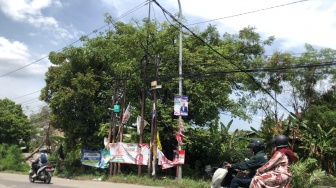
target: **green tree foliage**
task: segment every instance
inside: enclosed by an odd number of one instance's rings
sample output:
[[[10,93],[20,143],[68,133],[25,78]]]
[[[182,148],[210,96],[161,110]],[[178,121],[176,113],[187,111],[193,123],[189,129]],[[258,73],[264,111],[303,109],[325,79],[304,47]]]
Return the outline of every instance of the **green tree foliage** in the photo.
[[[291,165],[290,169],[292,173],[293,176],[291,182],[291,187],[296,188],[308,188],[315,187],[318,185],[326,185],[330,184],[327,182],[335,181],[330,177],[326,176],[326,172],[318,168],[317,161],[317,160],[313,158],[306,158],[308,159],[298,161],[295,165]]]
[[[31,133],[31,129],[27,116],[23,113],[21,105],[18,105],[14,102],[8,99],[0,99],[0,143],[17,144],[17,145],[21,144],[23,145],[29,141]]]
[[[30,148],[33,150],[34,150],[44,143],[46,146],[50,146],[51,144],[50,138],[49,135],[52,132],[53,128],[50,129],[49,119],[50,115],[50,114],[49,110],[47,106],[43,106],[45,107],[42,107],[40,112],[35,114],[31,114],[29,118],[30,123],[32,128],[32,135],[30,144]]]
[[[14,171],[25,172],[29,170],[29,167],[25,160],[19,147],[16,145],[1,144],[0,147],[0,171],[4,171],[9,170]]]
[[[333,84],[332,76],[333,68],[330,63],[334,61],[336,51],[331,49],[324,49],[316,50],[310,45],[306,45],[306,51],[299,56],[296,54],[275,52],[265,63],[266,70],[262,73],[257,75],[260,81],[268,91],[267,95],[271,94],[273,98],[264,99],[260,100],[256,106],[264,111],[266,116],[262,123],[262,127],[260,131],[256,131],[264,138],[270,139],[269,136],[273,136],[280,133],[287,135],[290,139],[290,147],[297,152],[300,158],[316,158],[318,167],[325,170],[329,173],[335,173],[335,160],[331,160],[335,157],[335,152],[334,142],[335,132],[334,123],[335,107],[334,88],[326,87],[323,83]],[[277,111],[281,107],[274,99],[281,103],[293,107],[288,109],[283,109],[287,114],[292,113],[285,118],[283,114],[280,118]],[[280,95],[284,96],[285,100],[281,100]]]
[[[134,115],[139,114],[140,104],[140,95],[143,88],[142,80],[143,76],[142,67],[147,51],[149,56],[147,75],[147,88],[155,71],[153,65],[154,59],[159,53],[161,58],[159,64],[159,83],[164,86],[159,91],[158,109],[159,131],[163,132],[163,140],[172,139],[174,132],[177,127],[177,119],[172,116],[173,108],[173,98],[178,92],[177,66],[178,50],[176,43],[178,36],[178,31],[175,26],[166,23],[148,22],[145,19],[142,23],[137,21],[127,24],[119,22],[113,24],[113,29],[99,33],[96,38],[81,37],[84,45],[80,47],[71,46],[58,53],[51,51],[49,58],[53,65],[49,69],[46,75],[46,86],[43,90],[41,98],[50,105],[53,114],[51,118],[55,127],[59,128],[65,132],[68,145],[81,143],[84,147],[100,148],[101,139],[96,134],[99,129],[99,125],[108,121],[109,117],[108,107],[110,107],[113,84],[117,78],[123,78],[127,73],[127,99],[137,111]],[[209,26],[204,32],[195,32],[206,42],[224,56],[219,56],[204,43],[193,36],[185,35],[183,44],[184,68],[183,93],[189,96],[189,102],[190,115],[184,120],[188,124],[196,124],[200,126],[206,126],[219,116],[220,111],[230,111],[233,115],[248,118],[244,108],[229,98],[234,89],[237,89],[237,85],[249,85],[250,81],[243,73],[233,74],[229,76],[224,76],[223,72],[238,67],[246,67],[251,65],[246,62],[256,56],[260,56],[264,52],[263,47],[266,43],[262,43],[258,34],[254,32],[254,28],[244,28],[239,35],[232,35],[226,34],[222,39],[214,26]],[[145,119],[150,120],[151,114],[151,104],[147,102]],[[119,104],[122,91],[119,93]],[[214,74],[215,69],[219,74]],[[107,15],[107,21],[111,20]]]
[[[335,156],[336,147],[334,143],[336,142],[335,138],[336,134],[335,121],[336,109],[334,105],[336,101],[334,88],[332,88],[320,96],[319,100],[313,101],[311,106],[303,116],[305,120],[305,124],[302,125],[303,129],[302,134],[303,143],[302,141],[302,148],[304,148],[304,152],[310,157],[313,157],[319,160],[318,161],[319,167],[323,168],[329,173],[335,174],[336,170],[336,161],[334,160]]]

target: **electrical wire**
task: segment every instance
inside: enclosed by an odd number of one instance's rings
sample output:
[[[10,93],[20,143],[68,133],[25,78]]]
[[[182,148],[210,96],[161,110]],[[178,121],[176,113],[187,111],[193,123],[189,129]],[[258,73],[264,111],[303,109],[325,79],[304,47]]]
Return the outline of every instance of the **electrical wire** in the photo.
[[[197,25],[201,24],[215,21],[219,20],[224,19],[235,17],[236,17],[249,14],[258,12],[272,9],[281,7],[290,5],[300,3],[307,1],[309,0],[300,0],[302,1],[298,1],[285,4],[274,6],[266,8],[256,10],[247,12],[234,15],[224,17],[215,19],[213,19],[201,22],[194,23],[186,25],[187,26]]]
[[[34,91],[34,92],[23,95],[15,98],[9,99],[12,100],[13,100],[21,98],[29,95],[34,94],[38,92],[40,92],[40,90],[36,91]]]
[[[9,72],[2,75],[0,75],[0,78],[4,77],[8,75],[23,69],[36,63],[43,60],[44,59],[48,58],[49,56],[47,55],[33,62],[19,68]],[[123,14],[115,20],[117,20],[117,21],[131,13],[132,13],[137,10],[141,8],[147,4],[148,0],[146,0],[146,1],[138,5],[132,9]],[[104,24],[103,26],[99,27],[99,28],[94,30],[90,33],[84,36],[89,36],[106,27],[109,24]],[[63,50],[63,49],[71,46],[76,43],[80,41],[82,39],[79,39],[75,41],[58,50],[57,50],[54,52],[59,52]]]
[[[192,31],[185,25],[178,20],[169,12],[165,9],[155,0],[152,1],[162,10],[162,11],[170,16],[173,20],[179,24],[184,28],[190,32],[193,36],[199,40],[218,55],[229,62],[229,63],[237,68],[241,71],[245,73],[254,83],[266,93],[278,104],[286,111],[290,114],[292,113],[282,104],[267,90],[250,74],[239,67],[239,66],[232,62],[231,57],[233,56],[229,57],[225,56],[219,52],[207,43],[201,38]],[[239,53],[238,50],[237,53]]]

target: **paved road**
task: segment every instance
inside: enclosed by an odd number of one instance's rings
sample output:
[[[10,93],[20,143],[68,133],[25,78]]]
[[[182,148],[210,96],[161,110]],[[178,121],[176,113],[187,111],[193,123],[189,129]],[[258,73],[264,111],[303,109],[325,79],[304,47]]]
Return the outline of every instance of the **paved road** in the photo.
[[[41,182],[30,183],[29,180],[28,175],[11,174],[7,173],[0,173],[0,188],[112,188],[110,187],[117,188],[164,188],[162,187],[155,187],[145,186],[130,184],[112,183],[110,182],[90,181],[71,180],[54,177],[52,179],[50,184],[45,184]]]

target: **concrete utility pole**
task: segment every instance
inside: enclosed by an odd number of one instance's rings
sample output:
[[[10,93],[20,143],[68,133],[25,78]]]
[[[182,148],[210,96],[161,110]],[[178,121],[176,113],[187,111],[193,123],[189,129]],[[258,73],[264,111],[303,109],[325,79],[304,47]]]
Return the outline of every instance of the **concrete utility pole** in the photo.
[[[149,43],[149,26],[147,27],[146,48],[146,60],[144,64],[144,75],[142,95],[143,99],[142,97],[143,102],[142,100],[141,123],[140,138],[142,139],[143,134],[144,120],[145,107],[146,93],[146,89],[147,67],[147,63],[149,63],[149,47],[148,49]],[[149,2],[148,19],[148,23],[146,24],[149,24],[151,20],[150,19],[151,0]],[[147,174],[149,178],[151,175],[150,170],[151,172],[151,165],[148,165]],[[141,171],[141,167],[139,164],[138,168],[138,176],[139,174],[140,176],[141,172],[139,172],[140,169]],[[141,140],[140,145],[142,142]]]
[[[179,8],[179,42],[179,96],[182,97],[182,23],[182,12],[180,0],[178,0]],[[182,179],[182,165],[178,165],[177,174],[179,179]],[[182,121],[182,117],[181,114],[180,114],[178,122],[180,123]],[[178,151],[182,150],[181,149],[181,146],[179,141],[178,143]]]

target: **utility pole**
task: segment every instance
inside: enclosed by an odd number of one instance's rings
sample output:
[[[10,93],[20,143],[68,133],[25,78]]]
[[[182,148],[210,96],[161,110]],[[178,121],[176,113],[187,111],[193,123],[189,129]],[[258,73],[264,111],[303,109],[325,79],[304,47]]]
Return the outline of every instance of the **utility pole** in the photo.
[[[139,144],[141,145],[143,142],[143,137],[144,121],[145,106],[146,92],[146,79],[147,69],[146,65],[147,63],[147,58],[144,63],[144,67],[143,84],[142,91],[141,108],[141,116],[140,129],[140,133]],[[138,168],[138,176],[141,176],[141,166],[139,163]]]
[[[108,144],[108,147],[110,142],[114,143],[115,138],[114,131],[115,126],[116,122],[116,119],[115,114],[116,114],[114,110],[114,106],[116,103],[116,98],[118,97],[117,93],[118,91],[118,87],[119,81],[116,80],[115,84],[114,85],[114,91],[112,97],[112,101],[110,111],[111,109],[111,116],[109,126]],[[113,167],[112,163],[110,161],[110,175],[112,175]],[[113,133],[113,138],[112,136]]]
[[[117,113],[114,113],[113,126],[112,135],[113,133],[112,142],[113,143],[117,142],[116,141],[116,127],[118,120],[117,122],[118,116],[117,118]],[[116,83],[114,97],[115,101],[114,105],[115,105],[117,100],[119,89],[119,78],[116,78]],[[116,163],[113,163],[113,175],[116,175]],[[110,173],[112,173],[112,166],[111,164]]]
[[[146,47],[146,60],[144,64],[144,72],[142,96],[142,103],[141,116],[141,120],[140,137],[140,144],[142,144],[142,140],[144,124],[144,117],[146,94],[146,90],[147,72],[147,63],[149,63],[149,47],[148,49],[149,43],[149,25],[147,28]],[[151,20],[150,19],[150,18],[151,0],[149,2],[148,19],[147,25],[148,23],[148,26]],[[148,177],[152,176],[150,174],[151,169],[150,168],[151,165],[149,163],[147,173]],[[140,177],[141,172],[139,172],[139,170],[141,171],[141,167],[139,164],[138,168],[138,174]]]
[[[157,56],[157,58],[155,60],[155,80],[151,82],[151,89],[153,92],[153,110],[151,128],[151,142],[150,161],[149,165],[152,169],[152,176],[156,177],[156,172],[157,164],[156,166],[157,152],[157,141],[156,137],[157,133],[157,107],[156,109],[157,103],[157,89],[162,88],[162,86],[161,85],[157,85],[158,75],[158,70],[159,56]]]
[[[180,0],[178,0],[179,8],[179,96],[182,97],[182,23],[182,12]],[[178,179],[182,179],[182,165],[178,165],[177,168],[177,175]],[[181,144],[182,143],[178,142],[178,153],[181,149]],[[179,117],[178,123],[182,122],[182,118],[181,113]]]
[[[126,74],[123,80],[123,97],[121,106],[122,106],[120,115],[119,124],[119,129],[118,133],[119,137],[118,136],[119,144],[121,144],[123,140],[123,130],[124,126],[123,122],[123,118],[126,107],[125,108],[126,104],[126,87],[127,81],[126,83],[127,77],[127,75]],[[117,171],[118,175],[120,174],[121,170],[121,165],[122,164],[118,163],[118,169]]]

